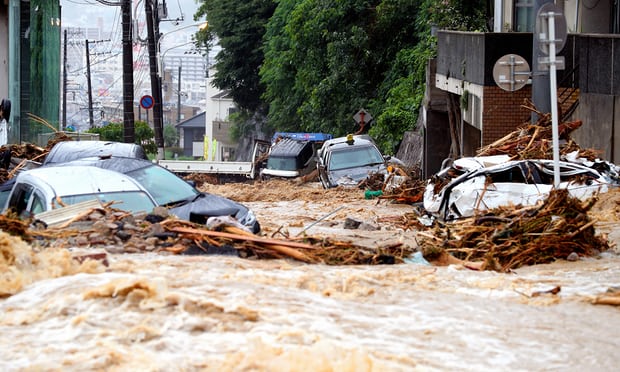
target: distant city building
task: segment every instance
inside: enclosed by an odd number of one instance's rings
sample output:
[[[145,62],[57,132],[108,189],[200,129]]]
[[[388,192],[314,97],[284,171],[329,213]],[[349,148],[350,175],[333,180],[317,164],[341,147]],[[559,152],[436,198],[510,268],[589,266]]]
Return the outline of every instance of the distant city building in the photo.
[[[123,92],[122,69],[123,63],[122,38],[114,33],[104,30],[100,19],[96,27],[83,28],[67,27],[66,65],[67,75],[67,126],[72,126],[81,132],[90,128],[88,89],[88,73],[86,53],[86,39],[89,45],[90,77],[94,126],[100,126],[110,122],[123,122]],[[190,36],[171,33],[170,37],[162,38],[161,48],[162,86],[163,93],[164,125],[173,124],[186,116],[183,106],[193,106],[192,112],[198,107],[203,107],[206,97],[205,84],[207,64],[207,58],[190,50],[193,46]],[[145,120],[152,124],[152,113],[140,109],[138,102],[143,95],[152,95],[151,87],[149,57],[146,41],[134,42],[133,52],[134,88],[134,96],[136,108],[136,120]],[[179,90],[179,67],[181,67],[181,85]],[[64,52],[64,30],[63,28],[62,48]],[[180,99],[181,105],[181,115],[177,107]]]

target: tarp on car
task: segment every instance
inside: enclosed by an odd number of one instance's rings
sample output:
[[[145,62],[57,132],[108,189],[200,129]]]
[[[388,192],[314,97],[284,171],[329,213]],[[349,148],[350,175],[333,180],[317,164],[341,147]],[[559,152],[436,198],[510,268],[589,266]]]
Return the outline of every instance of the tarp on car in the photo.
[[[106,141],[88,141],[65,141],[57,143],[50,151],[44,160],[43,165],[62,163],[84,158],[96,156],[113,156],[143,159],[149,160],[143,148],[137,144]]]

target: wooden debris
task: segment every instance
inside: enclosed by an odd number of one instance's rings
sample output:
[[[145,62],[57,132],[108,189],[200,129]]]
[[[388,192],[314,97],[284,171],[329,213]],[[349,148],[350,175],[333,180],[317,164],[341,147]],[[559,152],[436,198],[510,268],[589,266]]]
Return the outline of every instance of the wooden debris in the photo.
[[[595,304],[607,305],[616,306],[620,306],[620,288],[610,288],[607,292],[598,296],[594,299],[592,303]]]
[[[570,197],[566,189],[554,190],[542,205],[517,209],[510,207],[492,209],[483,215],[479,215],[442,227],[436,227],[433,234],[419,234],[419,242],[425,258],[430,261],[436,256],[446,252],[461,260],[470,261],[484,261],[483,269],[487,269],[505,272],[526,265],[549,263],[559,259],[565,259],[573,252],[580,256],[594,256],[610,248],[607,241],[595,235],[595,229],[587,213],[594,203],[594,198],[583,204],[579,199]]]
[[[307,236],[279,239],[269,238],[252,234],[242,229],[232,226],[224,226],[221,231],[208,230],[205,226],[171,217],[165,218],[153,215],[133,215],[104,205],[88,210],[80,209],[78,214],[61,224],[52,227],[29,225],[15,216],[0,218],[0,226],[7,226],[4,231],[27,238],[31,243],[41,248],[54,247],[102,248],[112,253],[131,253],[152,252],[166,254],[187,254],[224,252],[231,249],[239,256],[245,258],[267,259],[288,258],[307,263],[335,265],[364,264],[391,264],[404,262],[404,258],[412,254],[413,250],[400,243],[373,248],[356,245],[350,242]]]
[[[417,167],[398,167],[391,164],[387,176],[382,173],[372,173],[358,185],[361,188],[373,191],[382,191],[382,195],[377,198],[382,199],[386,199],[396,203],[409,204],[417,203],[422,201],[424,192],[426,185],[426,180],[421,179],[421,170]]]
[[[539,118],[536,123],[532,124],[528,122],[519,127],[514,131],[490,144],[481,148],[477,152],[477,156],[510,155],[510,160],[539,159],[553,159],[553,149],[552,142],[553,136],[551,122],[551,116],[548,114],[542,114],[536,110],[531,101],[526,99],[523,107],[531,111],[538,113]],[[581,119],[576,121],[559,123],[558,128],[559,137],[562,142],[559,150],[561,156],[578,150],[578,156],[589,160],[593,160],[600,156],[600,151],[589,149],[581,149],[577,143],[570,137],[571,133],[582,125]]]

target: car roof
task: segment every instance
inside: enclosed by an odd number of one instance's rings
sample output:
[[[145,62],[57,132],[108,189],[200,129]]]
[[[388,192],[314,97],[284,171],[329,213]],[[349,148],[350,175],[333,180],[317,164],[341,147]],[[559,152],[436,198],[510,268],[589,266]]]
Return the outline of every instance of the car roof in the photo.
[[[119,156],[144,159],[148,159],[144,150],[141,146],[133,143],[126,143],[110,141],[84,140],[78,141],[66,141],[60,142],[54,145],[45,159],[44,165],[71,161],[77,159],[95,156]]]
[[[143,191],[143,187],[130,177],[118,172],[89,166],[64,166],[62,167],[43,167],[22,172],[17,175],[16,179],[16,183],[27,182],[38,186],[54,193],[59,196],[74,195],[107,192],[134,191]]]
[[[331,140],[325,141],[322,148],[324,150],[345,148],[351,146],[361,146],[365,145],[370,146],[370,145],[375,146],[374,141],[367,135],[353,135],[353,144],[347,143],[348,139],[348,136],[335,138]]]
[[[307,141],[302,141],[289,138],[282,139],[274,145],[272,147],[270,154],[270,156],[281,157],[295,157],[299,155],[306,146],[311,146],[311,143]]]
[[[99,168],[106,169],[126,174],[135,170],[153,166],[158,166],[152,162],[153,161],[136,158],[117,156],[90,156],[92,157],[83,158],[64,163],[55,164],[53,165],[58,167],[73,166],[91,166]]]

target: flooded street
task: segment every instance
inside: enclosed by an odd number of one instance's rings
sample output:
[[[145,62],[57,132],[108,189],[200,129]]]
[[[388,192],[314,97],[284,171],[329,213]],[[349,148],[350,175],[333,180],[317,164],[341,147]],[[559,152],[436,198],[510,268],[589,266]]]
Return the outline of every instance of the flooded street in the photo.
[[[594,298],[620,285],[620,257],[615,249],[598,257],[526,267],[509,274],[473,271],[458,265],[438,267],[415,263],[373,266],[340,266],[310,265],[288,260],[252,260],[229,256],[192,256],[152,254],[108,255],[109,266],[94,268],[72,275],[56,275],[64,259],[57,252],[56,264],[37,269],[30,265],[16,265],[24,276],[6,272],[0,284],[7,285],[15,278],[29,282],[21,291],[0,300],[0,371],[60,370],[305,371],[514,370],[616,371],[619,346],[620,310],[617,306],[593,305]],[[386,222],[411,211],[413,207],[375,200],[364,200],[359,191],[321,190],[313,185],[277,192],[273,187],[226,185],[206,189],[241,201],[255,211],[267,236],[306,234],[332,236],[376,246],[392,239],[415,245],[415,231],[406,231]],[[610,217],[600,223],[602,231],[616,243],[619,223]],[[348,230],[341,227],[346,217],[356,219],[381,230]],[[599,209],[599,221],[605,216],[618,216],[614,209]]]

